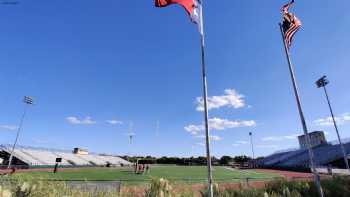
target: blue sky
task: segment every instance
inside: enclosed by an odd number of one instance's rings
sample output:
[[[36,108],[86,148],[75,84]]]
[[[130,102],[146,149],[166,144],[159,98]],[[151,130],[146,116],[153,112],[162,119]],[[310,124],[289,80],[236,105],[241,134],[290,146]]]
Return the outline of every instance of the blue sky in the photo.
[[[201,96],[199,33],[184,11],[178,5],[160,9],[154,7],[153,1],[133,1],[107,0],[102,2],[94,0],[56,1],[37,0],[33,1],[22,1],[16,6],[0,6],[1,25],[0,48],[0,110],[0,143],[14,143],[15,128],[23,111],[22,96],[27,95],[35,97],[36,105],[29,109],[19,143],[25,145],[70,149],[77,146],[87,148],[94,152],[140,155],[171,156],[205,155],[200,125],[204,116],[198,109],[197,98]],[[281,18],[280,8],[286,1],[260,1],[256,0],[238,1],[206,1],[204,10],[207,51],[208,81],[212,107],[209,113],[213,126],[212,152],[215,156],[251,154],[248,133],[253,131],[257,155],[266,155],[278,150],[297,147],[298,143],[293,136],[302,133],[278,25]],[[322,90],[315,88],[314,81],[326,73],[330,81],[329,91],[340,126],[342,136],[349,137],[350,109],[349,78],[350,14],[343,9],[350,6],[348,0],[326,1],[298,1],[293,10],[303,22],[303,29],[296,35],[292,52],[306,118],[310,130],[326,130],[328,140],[336,140],[335,132],[327,120],[314,121],[330,116]],[[128,145],[127,135],[130,121],[133,125],[132,130],[136,135],[132,147]],[[157,121],[160,127],[157,133]]]

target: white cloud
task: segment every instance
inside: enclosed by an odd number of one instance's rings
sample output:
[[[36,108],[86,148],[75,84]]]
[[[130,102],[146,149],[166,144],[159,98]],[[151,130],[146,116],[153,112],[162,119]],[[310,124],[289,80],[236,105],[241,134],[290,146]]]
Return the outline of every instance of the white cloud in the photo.
[[[211,134],[210,139],[213,141],[221,141],[222,139],[220,136],[212,135]],[[204,135],[199,135],[195,137],[199,138],[206,138],[206,136]]]
[[[185,129],[185,130],[193,135],[197,135],[202,131],[204,130],[204,126],[202,125],[189,125],[183,128]]]
[[[279,141],[283,140],[283,137],[271,136],[267,137],[262,138],[262,141]]]
[[[350,121],[350,113],[345,113],[347,114],[343,114],[343,120],[348,121]]]
[[[299,134],[295,134],[293,135],[288,135],[283,137],[286,139],[296,139],[299,137],[297,136],[301,136]]]
[[[13,131],[17,129],[18,127],[14,125],[0,125],[0,129],[3,130],[1,129]]]
[[[72,117],[67,117],[66,119],[70,124],[77,125],[91,125],[96,124],[96,121],[92,120],[92,118],[88,116],[84,119],[79,119],[78,117],[70,116]]]
[[[248,144],[248,141],[236,141],[237,144],[243,144],[241,145],[245,144]]]
[[[236,147],[243,145],[248,144],[248,141],[238,140],[240,141],[236,141],[235,143],[231,144]]]
[[[333,121],[332,117],[328,117],[324,118],[321,118],[313,121],[315,125],[320,126],[333,126]],[[339,125],[343,125],[349,123],[350,123],[350,113],[345,113],[339,116],[335,117],[336,123]]]
[[[232,89],[226,89],[225,92],[225,94],[220,96],[216,96],[208,97],[208,110],[213,109],[217,109],[223,107],[231,107],[236,109],[244,107],[246,105],[244,99],[244,95],[239,94],[236,90]],[[196,101],[197,105],[196,110],[199,111],[204,111],[204,102],[202,97],[197,97]]]
[[[256,125],[255,121],[251,120],[247,121],[233,120],[235,121],[227,120],[228,119],[212,118],[214,119],[210,119],[209,122],[210,128],[214,130],[223,130],[232,128],[245,127],[251,127]]]
[[[121,125],[124,123],[122,121],[116,120],[107,120],[106,123],[112,125]]]
[[[287,140],[291,140],[298,139],[296,138],[300,135],[296,134],[292,134],[294,135],[278,136],[273,136],[265,137],[260,140],[265,141],[280,141]]]
[[[333,121],[331,117],[327,117],[327,118],[318,119],[314,121],[314,125],[315,124],[318,126],[333,126]],[[335,118],[338,124],[342,124],[341,123],[338,118]]]
[[[234,120],[235,121],[225,119],[215,118],[211,118],[213,119],[209,119],[209,126],[211,130],[215,130],[220,131],[233,128],[246,127],[252,127],[256,125],[255,121],[253,120],[246,121]],[[193,135],[197,135],[203,131],[205,130],[204,125],[192,125],[194,124],[184,127],[185,130]]]

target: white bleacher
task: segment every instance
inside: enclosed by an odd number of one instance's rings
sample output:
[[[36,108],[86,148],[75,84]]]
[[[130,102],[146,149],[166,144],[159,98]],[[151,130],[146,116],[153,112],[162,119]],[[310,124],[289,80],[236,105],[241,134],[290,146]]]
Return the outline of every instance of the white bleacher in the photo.
[[[91,165],[91,163],[86,160],[83,160],[85,159],[79,157],[72,153],[56,152],[56,154],[60,156],[64,159],[68,161],[68,160],[72,161],[75,165]]]
[[[38,160],[43,161],[41,162],[45,165],[55,165],[56,161],[57,155],[50,151],[42,150],[23,149],[22,149],[22,153],[23,152],[30,154],[33,158],[38,158]],[[70,165],[67,160],[63,159],[61,163],[61,165]]]
[[[310,165],[308,150],[306,149],[303,149],[285,153],[281,155],[272,155],[267,157],[259,162],[260,166],[265,167],[291,168],[309,168],[309,163]],[[314,156],[314,162],[317,167],[327,167],[329,163],[338,160],[340,160],[344,157],[339,144],[327,144],[325,145],[317,146],[312,148]],[[350,143],[344,143],[344,147],[347,153],[350,153]]]
[[[77,155],[77,157],[81,157],[83,159],[91,162],[97,165],[106,165],[107,163],[107,161],[102,158],[99,157],[95,155]]]
[[[14,152],[14,157],[15,157],[31,166],[35,166],[56,165],[56,158],[62,158],[60,165],[69,166],[104,166],[108,164],[117,165],[130,165],[129,162],[121,158],[114,156],[101,155],[93,154],[84,155],[71,153],[63,151],[55,150],[49,150],[33,148],[23,147],[17,147]],[[0,149],[10,153],[11,147],[9,146],[0,145]]]
[[[31,165],[40,165],[42,162],[39,160],[35,159],[29,155],[23,152],[19,149],[15,149],[13,155],[17,158]]]
[[[112,156],[98,156],[101,158],[107,161],[111,164],[116,165],[121,165],[121,164],[125,165],[129,165],[130,163],[127,161],[118,157]]]

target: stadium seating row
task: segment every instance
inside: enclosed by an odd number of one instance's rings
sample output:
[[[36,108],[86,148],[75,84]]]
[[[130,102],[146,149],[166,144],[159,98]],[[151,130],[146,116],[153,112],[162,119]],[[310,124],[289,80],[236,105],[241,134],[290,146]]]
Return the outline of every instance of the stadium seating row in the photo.
[[[56,158],[62,158],[62,162],[59,164],[66,166],[104,166],[109,164],[118,166],[123,165],[130,165],[129,162],[119,157],[114,156],[100,155],[94,154],[82,155],[70,153],[69,152],[57,151],[43,150],[27,148],[21,148],[16,148],[14,152],[14,157],[15,157],[31,166],[50,165],[55,165],[56,161]],[[1,145],[0,150],[10,153],[10,147],[2,146]]]
[[[307,149],[300,149],[298,150],[285,152],[273,154],[258,161],[257,160],[257,165],[261,167],[278,168],[309,168],[309,157]],[[316,166],[322,167],[326,166],[333,161],[341,159],[343,155],[339,144],[328,144],[324,145],[313,147],[313,151],[315,159]],[[348,154],[350,153],[350,143],[346,143],[344,146]]]

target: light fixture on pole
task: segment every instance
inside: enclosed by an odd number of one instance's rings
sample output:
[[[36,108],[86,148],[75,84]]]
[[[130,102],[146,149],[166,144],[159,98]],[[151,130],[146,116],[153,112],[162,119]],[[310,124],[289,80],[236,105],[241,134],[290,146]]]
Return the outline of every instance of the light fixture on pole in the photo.
[[[23,123],[27,110],[27,109],[29,105],[33,105],[34,104],[33,99],[32,97],[26,96],[25,96],[23,100],[23,101],[25,104],[25,108],[22,116],[20,122],[17,132],[16,138],[11,151],[9,160],[7,168],[11,168],[11,166],[13,158],[13,154],[18,141],[19,137],[22,127]]]
[[[347,155],[347,154],[341,139],[338,128],[336,121],[330,101],[326,87],[327,84],[329,84],[329,79],[328,81],[327,76],[323,76],[318,80],[316,82],[317,87],[319,88],[323,88],[328,104],[332,118],[333,122],[337,135],[338,139],[343,155],[345,164],[347,169],[350,171]]]

